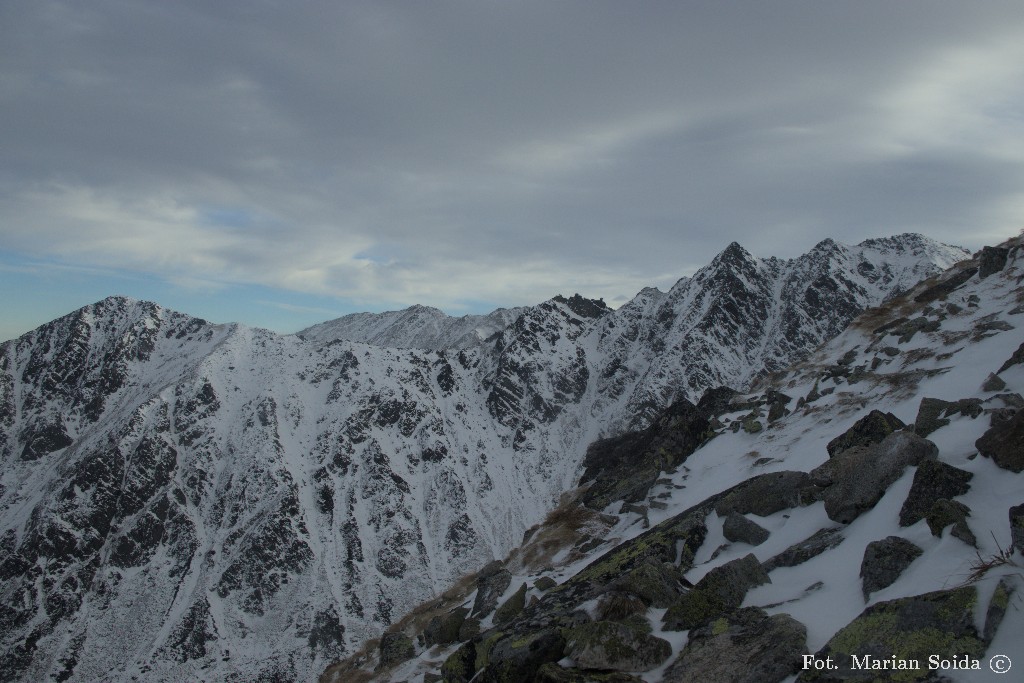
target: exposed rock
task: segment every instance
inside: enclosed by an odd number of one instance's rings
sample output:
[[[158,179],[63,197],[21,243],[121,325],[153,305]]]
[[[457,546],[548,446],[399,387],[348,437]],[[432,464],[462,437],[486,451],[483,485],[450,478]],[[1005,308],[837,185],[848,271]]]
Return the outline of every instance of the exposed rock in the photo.
[[[672,562],[660,562],[652,558],[648,558],[608,585],[615,590],[626,591],[638,597],[648,605],[658,608],[665,608],[671,605],[679,596],[683,589],[681,572]]]
[[[710,436],[710,415],[703,409],[684,399],[680,399],[673,404],[647,429],[597,441],[589,446],[583,463],[584,471],[580,479],[581,484],[593,481],[580,500],[591,508],[600,510],[617,500],[633,503],[643,500],[662,472],[678,466],[702,443]]]
[[[1002,577],[994,590],[987,608],[985,622],[983,629],[983,637],[986,643],[991,642],[1006,613],[1010,598],[1015,592],[1016,587],[1011,577]]]
[[[521,612],[525,606],[525,598],[527,590],[527,586],[524,582],[517,591],[494,612],[493,623],[496,625],[501,625],[510,621]]]
[[[819,530],[805,540],[790,546],[782,552],[761,564],[766,572],[770,572],[776,568],[797,566],[818,555],[839,545],[844,539],[841,526]]]
[[[937,429],[950,423],[949,417],[960,414],[974,418],[981,414],[982,410],[980,398],[964,399],[954,402],[950,402],[928,397],[922,399],[914,425],[914,432],[921,437],[926,436],[933,432]]]
[[[423,633],[424,644],[428,647],[435,645],[455,643],[460,641],[460,631],[469,612],[468,608],[459,607],[446,614],[436,616],[431,619]]]
[[[726,539],[732,542],[743,542],[753,546],[761,545],[769,536],[769,532],[758,524],[733,511],[727,515],[723,524],[723,533]]]
[[[900,512],[900,526],[909,526],[924,518],[928,513],[937,499],[950,499],[968,492],[970,486],[968,482],[973,478],[973,474],[937,460],[925,460],[918,467],[910,490]]]
[[[648,604],[638,596],[630,592],[614,590],[601,595],[595,609],[596,619],[600,621],[621,621],[639,615],[645,614],[648,609]]]
[[[458,638],[459,641],[466,641],[476,637],[480,634],[481,627],[481,623],[480,619],[472,617],[467,617],[460,626]]]
[[[821,495],[829,518],[842,523],[848,523],[872,507],[881,499],[888,487],[900,477],[907,466],[920,464],[924,460],[936,458],[937,448],[933,443],[911,433],[903,431],[892,433],[881,442],[867,447],[856,447],[842,452],[811,472],[811,480],[828,486]]]
[[[1008,513],[1010,525],[1012,547],[1013,546],[1019,553],[1024,554],[1024,503],[1010,508]]]
[[[691,630],[686,646],[665,673],[663,683],[777,683],[798,670],[801,664],[801,656],[807,652],[805,626],[787,614],[769,616],[761,608],[749,607],[726,615],[706,625]]]
[[[750,434],[756,434],[762,431],[763,427],[756,412],[751,414],[742,420],[741,426],[744,431]]]
[[[917,545],[901,537],[889,536],[887,538],[869,543],[865,549],[860,571],[864,599],[868,599],[871,593],[882,589],[894,583],[908,566],[924,552]]]
[[[992,427],[980,438],[974,443],[980,454],[992,459],[999,467],[1018,473],[1024,471],[1024,409],[1007,422]]]
[[[979,279],[985,279],[990,275],[1003,270],[1006,264],[1009,248],[1001,247],[984,246],[981,251],[978,257],[979,269]]]
[[[945,528],[953,524],[952,535],[970,545],[976,547],[977,543],[975,536],[965,521],[970,514],[970,508],[961,502],[944,499],[940,499],[935,501],[925,519],[933,535],[940,536]]]
[[[643,680],[634,676],[619,672],[609,672],[583,671],[577,668],[567,669],[553,663],[547,663],[540,667],[535,676],[534,683],[643,683]]]
[[[412,640],[404,633],[399,631],[385,633],[381,638],[379,647],[380,659],[378,669],[386,669],[412,658],[415,654],[415,649]]]
[[[485,616],[497,607],[497,602],[510,585],[511,581],[511,574],[506,570],[501,562],[496,560],[487,565],[477,576],[477,584],[478,592],[470,616],[479,617]]]
[[[772,581],[753,554],[749,555],[729,562],[708,572],[695,586],[692,590],[685,594],[665,613],[663,619],[665,630],[686,630],[707,623],[713,619],[739,607],[749,589]]]
[[[478,662],[482,663],[486,662],[475,680],[481,683],[516,683],[532,680],[538,669],[545,663],[553,663],[563,658],[566,642],[560,631],[556,629],[548,629],[530,633],[521,637],[515,637],[511,635],[501,636],[483,653],[483,657],[477,652]]]
[[[945,299],[946,296],[969,280],[979,270],[975,267],[966,267],[959,270],[954,274],[935,285],[927,289],[915,296],[914,301],[918,303],[927,303],[939,299]]]
[[[996,374],[1000,374],[1014,365],[1024,363],[1024,343],[1022,343],[1013,353],[1010,358],[1005,361]]]
[[[889,678],[877,679],[877,672],[852,669],[852,657],[856,656],[859,662],[874,660],[918,660],[920,671],[907,671],[905,680],[921,680],[933,673],[928,670],[928,658],[932,655],[951,660],[954,656],[979,658],[984,654],[986,645],[975,626],[974,613],[977,594],[974,585],[960,588],[935,592],[878,603],[867,608],[859,616],[833,636],[815,656],[821,660],[831,657],[836,670],[826,671],[808,670],[802,671],[797,681],[853,681],[896,680]]]
[[[990,373],[985,381],[982,385],[982,390],[986,392],[992,392],[1001,391],[1006,388],[1006,382],[1000,378],[997,374]]]
[[[542,576],[534,582],[534,587],[541,592],[549,590],[558,584],[551,576]]]
[[[579,668],[587,669],[647,672],[658,666],[672,654],[672,648],[667,641],[650,635],[643,630],[624,623],[608,621],[596,621],[573,628],[566,633],[565,655],[571,658]]]
[[[715,504],[715,510],[720,517],[725,517],[731,512],[742,514],[753,514],[765,517],[782,510],[810,504],[817,500],[818,490],[807,473],[795,471],[779,471],[756,476],[743,482],[732,489]]]
[[[872,410],[869,414],[861,418],[845,432],[828,443],[827,450],[830,457],[855,446],[866,446],[880,442],[893,432],[902,429],[906,426],[900,419],[891,413],[883,413],[878,410]]]

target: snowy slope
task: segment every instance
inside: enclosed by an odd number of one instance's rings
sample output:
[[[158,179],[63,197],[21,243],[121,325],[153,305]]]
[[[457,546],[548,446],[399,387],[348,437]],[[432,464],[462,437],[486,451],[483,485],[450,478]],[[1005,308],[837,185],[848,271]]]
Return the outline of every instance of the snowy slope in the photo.
[[[977,604],[968,615],[980,634],[997,624],[974,668],[937,670],[951,681],[1006,681],[989,667],[989,658],[1002,653],[1016,661],[1024,634],[1023,546],[1012,554],[1008,509],[1024,504],[1024,474],[980,454],[975,442],[995,425],[1004,424],[1024,406],[1024,237],[1003,245],[1006,264],[986,272],[985,259],[965,262],[863,316],[804,362],[774,375],[748,395],[738,395],[716,417],[715,435],[677,467],[664,470],[641,504],[615,502],[598,513],[569,505],[529,535],[529,540],[509,555],[503,568],[512,575],[495,605],[511,600],[520,586],[527,587],[519,616],[499,618],[496,613],[482,614],[479,636],[425,648],[417,639],[417,622],[403,621],[398,627],[416,643],[414,657],[377,671],[372,681],[416,680],[425,673],[474,671],[489,661],[483,679],[544,664],[544,680],[583,680],[569,652],[573,644],[547,631],[556,623],[564,634],[600,614],[605,598],[628,586],[652,587],[624,577],[630,570],[650,579],[653,565],[630,565],[680,524],[702,525],[703,531],[664,540],[691,588],[714,570],[751,554],[762,564],[824,530],[834,530],[834,542],[817,555],[792,564],[764,565],[771,581],[747,590],[741,606],[762,608],[768,615],[789,615],[805,628],[803,653],[818,653],[867,608],[903,598],[968,586],[976,590]],[[936,446],[937,461],[967,473],[970,484],[953,500],[968,507],[966,524],[975,544],[956,534],[954,526],[932,531],[925,519],[904,525],[900,517],[918,468],[910,465],[852,520],[836,521],[813,471],[831,459],[826,446],[873,410],[893,414]],[[743,515],[769,532],[761,544],[726,539],[716,501],[737,486],[772,473],[811,473],[804,494],[770,512]],[[649,668],[621,669],[644,681],[731,680],[750,671],[731,670],[724,654],[711,671],[689,672],[672,664],[687,651],[688,631],[669,629],[663,621],[666,606],[640,607],[647,626],[671,647],[671,653]],[[894,535],[916,544],[921,552],[888,586],[864,596],[860,569],[868,544]],[[378,665],[379,655],[372,651],[361,661],[349,661],[328,670],[321,681],[334,681]],[[734,649],[746,667],[771,656],[741,638]],[[1013,590],[1001,624],[990,612],[1005,598],[994,597],[1001,580]],[[769,680],[813,679],[814,671],[802,671],[798,655],[786,661],[792,672]],[[444,610],[474,606],[473,585],[443,605]],[[767,417],[782,392],[789,399],[784,410]],[[949,403],[929,416],[929,398]],[[608,565],[618,567],[610,584],[600,574]],[[544,642],[542,646],[516,651],[517,643]],[[867,635],[855,630],[844,630],[846,641]],[[978,573],[983,561],[1009,557]],[[879,674],[878,680],[920,680]],[[543,577],[558,586],[552,590],[536,582]],[[692,561],[686,561],[690,540],[695,539]],[[464,652],[476,653],[476,661],[459,659]],[[722,618],[714,629],[729,628]]]
[[[391,348],[414,348],[434,350],[467,348],[478,345],[509,325],[523,312],[525,308],[498,309],[486,315],[468,315],[460,317],[452,317],[435,308],[420,305],[416,305],[407,309],[376,314],[372,313],[356,313],[309,327],[296,334],[309,341],[324,343],[337,340],[360,342]]]
[[[0,346],[0,680],[256,680],[308,680],[425,598],[494,557],[502,557],[578,478],[586,446],[593,438],[646,422],[678,395],[694,396],[717,381],[741,384],[788,358],[804,355],[868,304],[876,304],[920,274],[934,272],[963,253],[916,236],[900,236],[882,244],[822,245],[801,261],[757,260],[736,245],[666,295],[649,289],[617,312],[581,297],[557,298],[522,311],[492,339],[458,350],[457,335],[430,331],[432,351],[286,336],[238,325],[214,325],[143,302],[111,297]],[[782,326],[801,310],[817,327],[796,339]],[[390,339],[416,340],[414,328],[387,324],[376,331]]]

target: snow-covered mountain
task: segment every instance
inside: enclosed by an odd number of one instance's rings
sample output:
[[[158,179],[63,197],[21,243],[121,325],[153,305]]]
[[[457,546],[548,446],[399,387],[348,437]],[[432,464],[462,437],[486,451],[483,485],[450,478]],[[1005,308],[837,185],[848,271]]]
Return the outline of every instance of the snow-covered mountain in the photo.
[[[500,308],[486,315],[468,315],[460,317],[452,317],[433,307],[416,305],[407,309],[380,313],[355,313],[309,327],[297,333],[302,338],[316,342],[343,340],[366,343],[389,348],[413,348],[434,350],[449,349],[461,349],[478,345],[504,329],[527,309],[520,307],[506,309]]]
[[[736,386],[805,356],[864,310],[967,254],[913,234],[849,247],[826,241],[798,260],[758,259],[733,244],[705,268],[665,293],[647,289],[617,312],[582,297],[559,297],[523,310],[496,334],[466,334],[440,323],[421,338],[401,315],[362,333],[431,349],[389,348],[313,334],[284,336],[235,324],[218,326],[144,302],[110,297],[0,346],[0,680],[307,680],[458,577],[509,551],[579,477],[590,441],[647,424],[677,397],[695,398],[718,383]]]
[[[750,394],[713,388],[695,404],[681,398],[644,430],[591,444],[579,484],[543,522],[527,531],[521,546],[403,618],[369,646],[327,670],[320,681],[490,681],[669,683],[897,681],[1005,681],[1013,677],[1024,632],[1024,347],[1024,236],[991,248],[858,317],[845,331],[799,364],[764,379]]]

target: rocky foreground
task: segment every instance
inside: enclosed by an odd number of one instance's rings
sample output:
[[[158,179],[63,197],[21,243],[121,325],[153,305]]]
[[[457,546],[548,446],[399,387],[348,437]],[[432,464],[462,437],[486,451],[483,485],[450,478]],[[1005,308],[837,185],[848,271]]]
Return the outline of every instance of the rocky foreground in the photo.
[[[598,442],[588,450],[580,486],[503,561],[494,562],[403,619],[354,656],[327,669],[320,681],[632,682],[747,681],[998,680],[1024,641],[1024,396],[1024,247],[1020,238],[984,251],[879,308],[869,310],[806,362],[770,377],[753,394],[711,389],[696,403],[677,401],[645,430]]]

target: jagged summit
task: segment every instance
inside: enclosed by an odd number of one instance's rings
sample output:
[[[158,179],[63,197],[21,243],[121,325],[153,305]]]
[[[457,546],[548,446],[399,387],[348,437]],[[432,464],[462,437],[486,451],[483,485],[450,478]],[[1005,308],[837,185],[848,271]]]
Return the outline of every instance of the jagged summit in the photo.
[[[309,680],[430,595],[516,546],[565,490],[577,485],[588,443],[651,423],[669,405],[723,383],[741,390],[755,378],[806,355],[860,312],[947,265],[942,250],[914,255],[853,246],[835,258],[753,259],[739,269],[710,265],[664,293],[648,288],[616,310],[578,296],[483,316],[439,317],[427,307],[339,319],[359,339],[342,340],[325,327],[302,338],[239,325],[215,325],[142,302],[110,298],[0,345],[0,670],[13,680]]]

